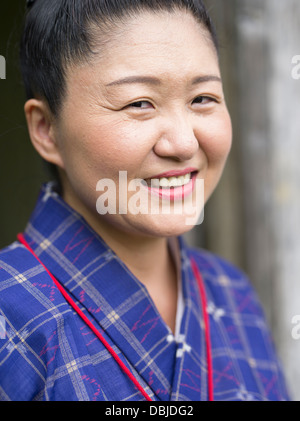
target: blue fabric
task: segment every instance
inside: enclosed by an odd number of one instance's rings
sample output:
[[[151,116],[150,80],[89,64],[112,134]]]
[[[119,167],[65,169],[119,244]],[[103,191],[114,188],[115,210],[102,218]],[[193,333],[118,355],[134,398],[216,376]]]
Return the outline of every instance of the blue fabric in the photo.
[[[203,277],[206,289],[212,346],[214,391],[215,400],[289,400],[284,379],[260,305],[252,288],[244,274],[220,258],[202,250],[189,249],[180,237],[181,269],[184,309],[180,330],[179,340],[174,337],[162,319],[145,288],[114,253],[77,213],[70,209],[49,184],[43,187],[37,205],[25,232],[25,238],[48,269],[63,285],[89,319],[94,323],[153,400],[202,401],[208,400],[206,351],[205,344],[203,316],[198,288],[189,260],[194,258]],[[0,316],[5,322],[6,332],[0,339],[0,400],[34,400],[95,401],[99,400],[118,401],[144,400],[142,395],[122,371],[107,350],[65,300],[45,270],[20,243],[16,242],[0,252]]]

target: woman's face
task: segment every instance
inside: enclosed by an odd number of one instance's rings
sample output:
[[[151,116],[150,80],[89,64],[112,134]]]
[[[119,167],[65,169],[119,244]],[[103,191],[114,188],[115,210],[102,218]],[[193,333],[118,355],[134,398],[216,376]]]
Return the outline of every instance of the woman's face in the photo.
[[[217,55],[209,34],[188,12],[155,14],[144,13],[119,25],[112,38],[91,63],[70,67],[67,73],[67,94],[58,120],[55,125],[54,133],[62,163],[63,192],[65,200],[85,217],[92,224],[137,235],[156,236],[167,236],[181,234],[192,228],[187,222],[186,205],[194,206],[201,191],[197,186],[196,180],[204,180],[204,201],[210,196],[218,182],[231,146],[231,124],[224,98]],[[109,213],[101,212],[108,204],[110,208]],[[169,211],[162,211],[162,207],[167,202]],[[139,211],[132,212],[133,202]],[[151,209],[151,202],[157,204]]]

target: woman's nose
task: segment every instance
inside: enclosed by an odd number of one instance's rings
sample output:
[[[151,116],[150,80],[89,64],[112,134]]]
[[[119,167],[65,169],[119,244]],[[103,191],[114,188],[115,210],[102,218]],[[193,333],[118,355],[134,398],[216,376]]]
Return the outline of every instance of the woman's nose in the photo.
[[[195,132],[191,116],[187,116],[182,114],[173,115],[172,117],[165,117],[162,129],[159,137],[154,147],[154,150],[156,154],[162,157],[175,159],[181,161],[187,161],[192,158],[199,148],[199,144]]]

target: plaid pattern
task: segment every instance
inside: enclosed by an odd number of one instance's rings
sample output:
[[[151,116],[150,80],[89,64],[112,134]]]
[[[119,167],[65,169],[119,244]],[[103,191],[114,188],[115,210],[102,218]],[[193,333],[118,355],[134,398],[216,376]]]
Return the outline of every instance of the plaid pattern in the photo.
[[[48,183],[42,190],[37,205],[25,232],[25,237],[30,245],[49,270],[64,286],[89,319],[99,328],[107,340],[153,400],[207,401],[207,370],[202,311],[198,288],[190,266],[190,257],[194,258],[203,276],[206,288],[211,331],[214,389],[215,400],[287,400],[288,396],[282,374],[260,306],[251,286],[243,274],[223,260],[205,251],[188,249],[180,237],[181,272],[184,306],[179,336],[175,338],[160,316],[145,288],[82,218],[66,205]],[[130,401],[143,400],[143,396],[126,376],[102,344],[66,302],[44,269],[24,247],[16,242],[0,252],[0,316],[6,332],[0,337],[0,400]]]

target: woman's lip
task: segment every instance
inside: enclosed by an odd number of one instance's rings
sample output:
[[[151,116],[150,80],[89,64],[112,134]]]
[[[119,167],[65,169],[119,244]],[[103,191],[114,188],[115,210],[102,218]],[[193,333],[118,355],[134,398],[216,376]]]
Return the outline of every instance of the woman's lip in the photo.
[[[194,172],[194,174],[188,184],[185,185],[180,187],[165,188],[152,188],[151,186],[147,186],[149,192],[161,198],[162,199],[166,199],[172,201],[181,200],[185,197],[191,195],[193,192],[196,181],[197,176],[198,172],[192,171]]]
[[[199,171],[195,168],[186,168],[188,169],[180,170],[176,170],[170,171],[163,173],[147,178],[147,180],[164,178],[177,177],[183,176],[190,173],[198,172]]]

